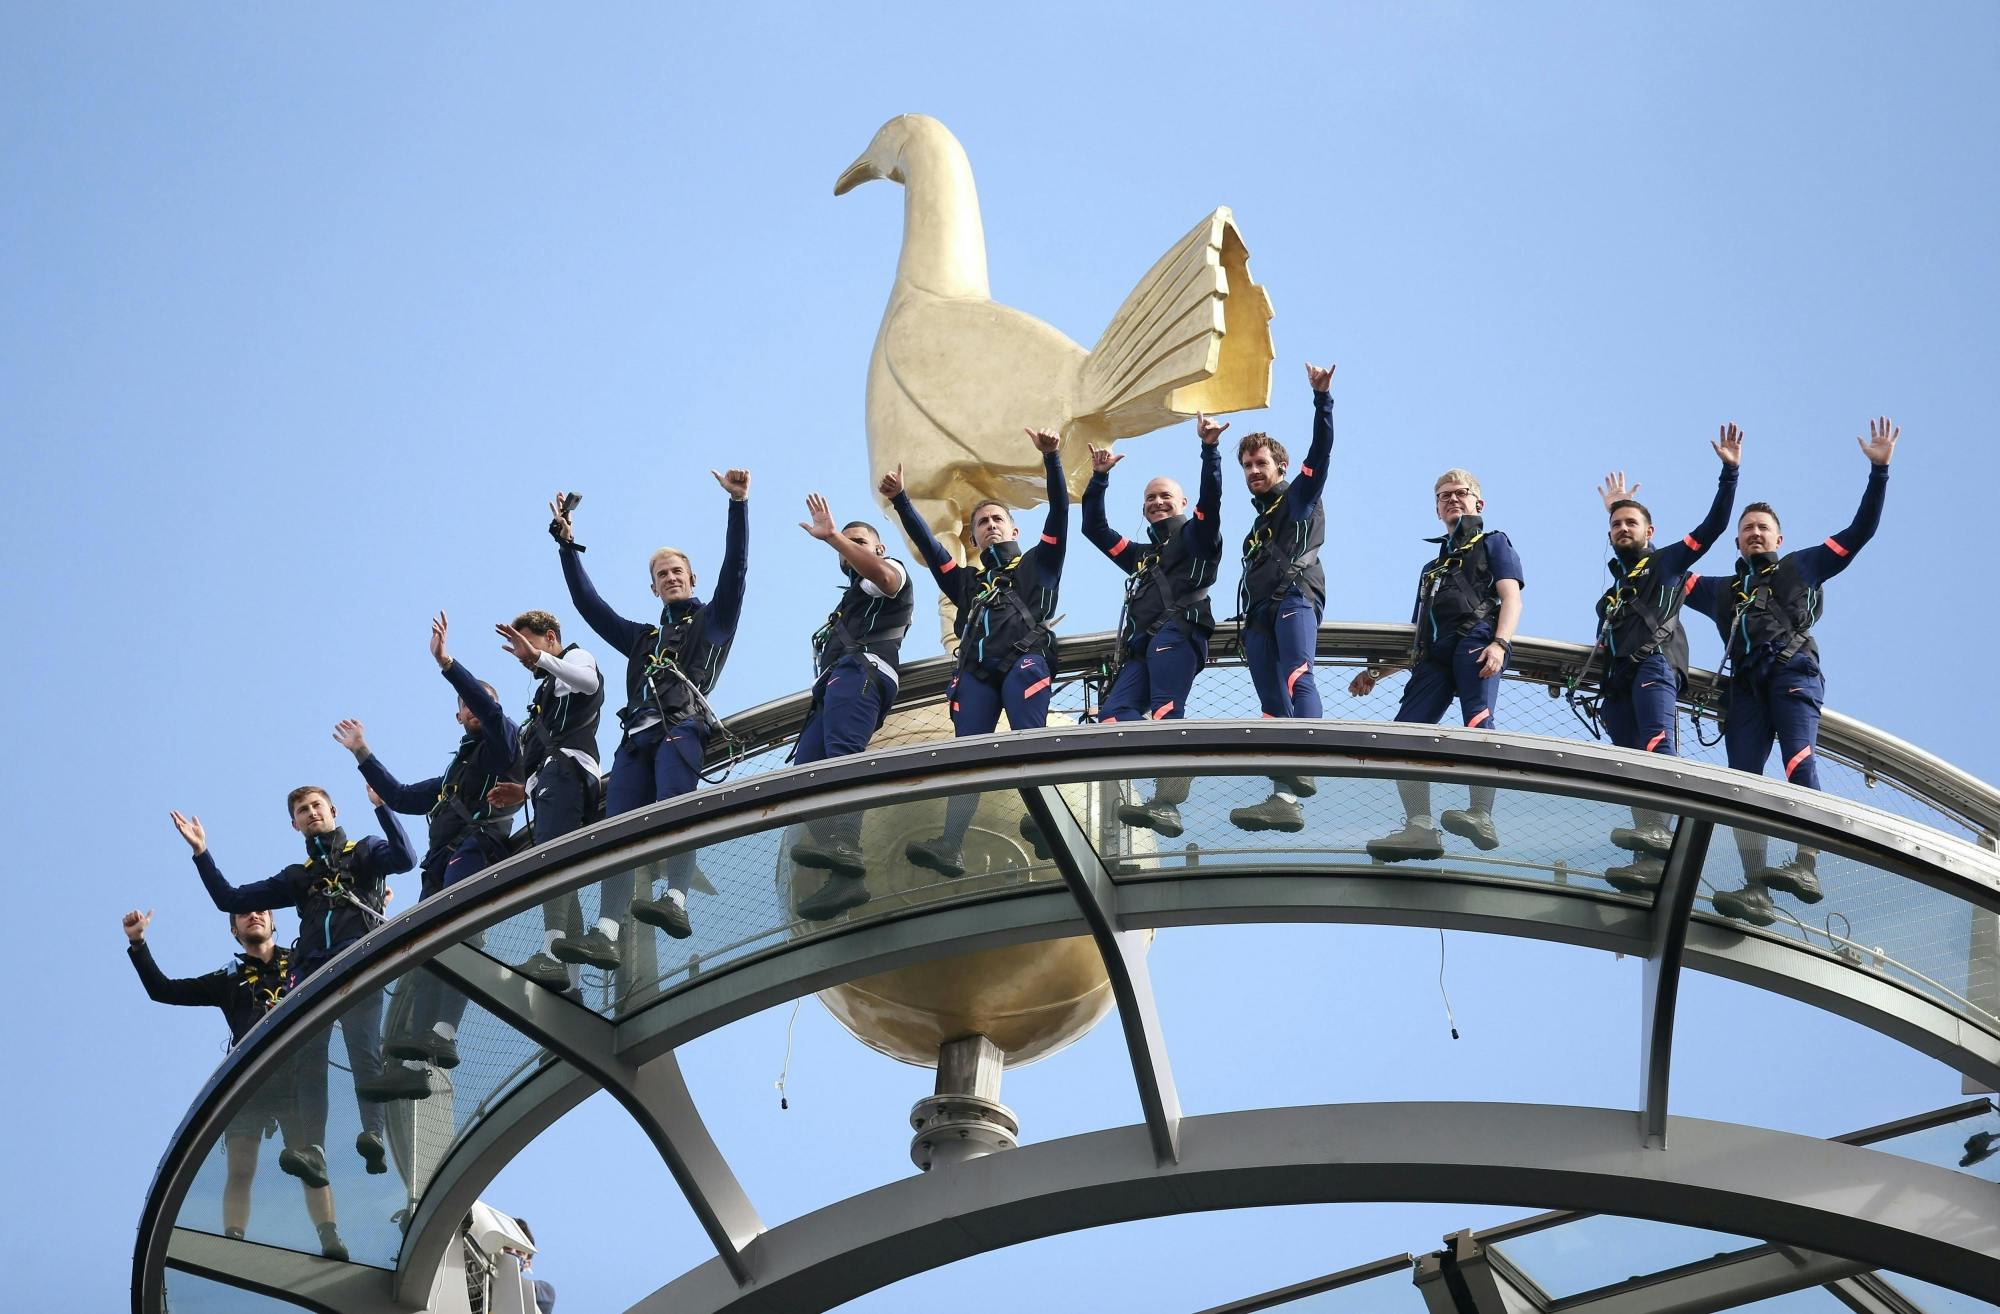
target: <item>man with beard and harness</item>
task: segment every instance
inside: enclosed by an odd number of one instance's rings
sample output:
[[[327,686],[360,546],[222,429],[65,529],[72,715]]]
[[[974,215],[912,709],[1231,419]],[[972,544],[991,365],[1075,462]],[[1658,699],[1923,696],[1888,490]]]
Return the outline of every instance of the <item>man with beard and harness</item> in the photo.
[[[1685,606],[1713,618],[1725,643],[1728,671],[1725,740],[1728,765],[1761,776],[1776,740],[1789,783],[1820,789],[1814,758],[1824,696],[1824,682],[1812,629],[1823,612],[1823,584],[1845,569],[1878,529],[1892,459],[1901,431],[1885,416],[1871,422],[1869,437],[1856,439],[1871,465],[1868,483],[1852,523],[1822,543],[1779,556],[1783,538],[1775,511],[1765,502],[1750,503],[1739,518],[1737,540],[1740,554],[1733,577],[1697,577]],[[1783,865],[1769,865],[1765,836],[1740,830],[1734,832],[1744,871],[1744,888],[1716,893],[1712,902],[1716,912],[1762,926],[1777,919],[1770,891],[1779,890],[1812,905],[1823,898],[1816,871],[1817,851],[1800,846]]]
[[[415,866],[409,840],[395,814],[377,798],[374,811],[387,838],[346,839],[327,791],[310,785],[291,790],[286,802],[292,825],[305,839],[306,861],[289,865],[275,876],[243,886],[230,885],[216,864],[199,817],[171,812],[172,823],[191,849],[197,873],[218,910],[237,914],[293,906],[299,919],[299,935],[291,950],[287,983],[288,991],[383,920],[388,878]],[[356,1091],[360,1125],[355,1147],[371,1175],[387,1172],[381,1103],[361,1096],[361,1087],[380,1075],[381,994],[368,990],[338,1019]],[[329,1029],[297,1056],[298,1135],[306,1144],[280,1154],[279,1169],[315,1187],[328,1182],[324,1145],[328,1115],[327,1088]]]
[[[1285,479],[1289,456],[1281,443],[1264,433],[1250,433],[1239,441],[1238,457],[1255,514],[1244,543],[1239,598],[1242,650],[1266,718],[1319,718],[1323,709],[1314,674],[1318,630],[1326,599],[1325,575],[1318,556],[1324,542],[1325,520],[1322,500],[1334,438],[1331,382],[1336,366],[1319,367],[1305,365],[1315,404],[1311,443],[1296,478]],[[1230,822],[1243,830],[1298,833],[1305,823],[1298,799],[1317,792],[1311,777],[1271,777],[1273,792],[1264,802],[1231,810]]]
[[[1093,473],[1081,503],[1083,535],[1127,574],[1126,598],[1120,621],[1117,669],[1098,711],[1099,723],[1183,718],[1194,676],[1206,664],[1214,620],[1207,594],[1216,577],[1223,544],[1220,527],[1221,471],[1218,439],[1229,426],[1197,415],[1200,462],[1199,496],[1191,519],[1181,484],[1163,475],[1148,482],[1142,494],[1142,514],[1147,522],[1146,540],[1138,542],[1116,533],[1104,510],[1110,471],[1124,457],[1107,449],[1090,448]],[[1183,830],[1177,806],[1188,798],[1188,776],[1156,779],[1152,798],[1144,804],[1122,803],[1116,811],[1120,822],[1176,838]]]
[[[287,992],[290,952],[275,945],[271,913],[262,909],[228,914],[231,934],[240,949],[233,964],[198,977],[169,979],[154,962],[145,935],[154,914],[133,909],[122,917],[129,957],[150,999],[161,1004],[216,1008],[223,1013],[233,1047]],[[226,1177],[221,1195],[223,1236],[244,1240],[250,1216],[252,1189],[261,1143],[275,1126],[282,1137],[282,1153],[294,1161],[310,1143],[303,1135],[298,1120],[296,1063],[288,1061],[280,1072],[261,1084],[225,1130]],[[349,1257],[335,1226],[333,1197],[324,1176],[302,1183],[308,1217],[315,1224],[324,1257],[341,1260]]]
[[[480,681],[447,653],[448,621],[442,612],[432,621],[429,652],[459,697],[455,717],[463,734],[442,775],[408,785],[397,780],[368,746],[361,721],[347,718],[336,725],[332,737],[353,755],[369,788],[396,812],[427,817],[428,832],[420,899],[471,877],[507,855],[513,807],[497,808],[488,799],[489,792],[513,772],[519,730],[503,711],[491,686]],[[416,975],[403,1025],[385,1040],[384,1053],[404,1063],[385,1066],[379,1077],[357,1087],[366,1098],[383,1100],[424,1098],[429,1092],[429,1065],[448,1070],[457,1066],[456,1028],[468,1004],[465,995],[426,973]]]
[[[519,734],[519,750],[510,778],[493,785],[485,797],[496,809],[528,805],[527,844],[540,845],[577,830],[601,811],[603,791],[599,773],[597,733],[604,699],[600,672],[593,655],[576,644],[564,645],[558,620],[549,611],[529,610],[495,628],[506,648],[539,681]],[[582,935],[581,905],[573,892],[542,905],[545,936],[542,949],[514,968],[538,984],[559,991],[576,986],[576,966],[558,961],[551,952],[557,939]]]
[[[708,603],[694,596],[696,577],[686,554],[675,548],[658,548],[649,560],[650,589],[663,606],[657,624],[643,624],[621,617],[602,600],[584,570],[572,527],[573,496],[559,493],[551,505],[550,533],[558,543],[563,573],[574,605],[594,632],[627,657],[626,702],[617,716],[623,731],[606,788],[605,815],[610,818],[696,789],[711,740],[721,729],[707,698],[724,667],[741,613],[747,570],[747,503],[749,470],[709,471],[729,498],[721,579]],[[636,898],[636,875],[628,871],[602,880],[597,923],[580,937],[560,937],[550,946],[554,958],[615,973],[620,967],[618,940],[626,914],[677,939],[693,934],[685,902],[695,874],[695,855],[684,851],[667,859],[668,889],[664,898]]]
[[[1625,483],[1623,472],[1610,473],[1598,491],[1609,517],[1612,587],[1597,601],[1598,637],[1588,664],[1599,672],[1597,714],[1612,742],[1621,747],[1674,756],[1677,752],[1679,695],[1687,680],[1688,644],[1678,613],[1695,577],[1688,572],[1725,531],[1738,483],[1743,435],[1735,424],[1726,424],[1712,446],[1722,463],[1713,500],[1703,522],[1678,542],[1655,546],[1650,511],[1634,498],[1640,486]],[[1605,869],[1604,879],[1620,891],[1639,892],[1657,888],[1673,841],[1665,814],[1633,805],[1633,826],[1613,828],[1610,843],[1634,855],[1629,863]]]
[[[792,760],[801,765],[862,750],[882,723],[895,700],[899,677],[900,643],[911,622],[914,608],[913,583],[903,563],[889,556],[877,530],[865,522],[853,521],[836,531],[827,501],[814,492],[806,498],[809,520],[800,527],[836,551],[847,582],[834,611],[813,638],[815,675],[812,708],[797,741]],[[847,814],[807,823],[808,836],[789,850],[794,864],[829,872],[822,886],[798,901],[799,916],[821,922],[868,901],[860,813]]]
[[[1408,664],[1410,673],[1395,720],[1399,722],[1436,723],[1457,696],[1466,728],[1494,728],[1498,687],[1520,619],[1523,578],[1520,560],[1505,533],[1485,529],[1480,485],[1469,471],[1454,468],[1439,477],[1434,486],[1435,511],[1448,533],[1429,541],[1439,544],[1435,558],[1422,569],[1413,616],[1413,649]],[[1408,779],[1397,784],[1405,816],[1402,829],[1366,844],[1370,856],[1385,862],[1442,857],[1445,848],[1430,814],[1430,782]],[[1499,845],[1492,812],[1496,790],[1488,786],[1473,786],[1468,809],[1447,809],[1439,819],[1444,829],[1468,839],[1482,851]],[[1358,673],[1348,687],[1354,696],[1366,696],[1388,670],[1374,667]]]
[[[1045,726],[1052,687],[1051,659],[1055,642],[1052,627],[1066,545],[1068,493],[1058,451],[1060,437],[1051,429],[1027,431],[1044,460],[1048,506],[1040,541],[1024,552],[1018,547],[1019,530],[1006,506],[995,500],[981,501],[972,511],[973,546],[978,554],[977,568],[961,568],[918,513],[903,487],[901,466],[883,477],[878,490],[891,501],[909,537],[919,548],[939,588],[956,607],[957,667],[946,694],[956,737],[992,733],[1004,706],[1010,728],[1020,730]],[[980,801],[978,793],[960,792],[947,801],[943,833],[935,839],[909,842],[904,853],[910,862],[949,877],[964,875],[963,844]],[[1026,817],[1021,831],[1042,852],[1043,842]]]

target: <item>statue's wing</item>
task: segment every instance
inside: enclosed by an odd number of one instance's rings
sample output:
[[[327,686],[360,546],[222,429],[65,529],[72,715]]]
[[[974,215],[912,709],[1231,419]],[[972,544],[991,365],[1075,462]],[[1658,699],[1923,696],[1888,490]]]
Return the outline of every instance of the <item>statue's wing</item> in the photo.
[[[1140,281],[1113,318],[1086,361],[1078,391],[1078,416],[1092,418],[1109,438],[1128,437],[1166,425],[1198,411],[1219,412],[1258,408],[1268,404],[1272,347],[1269,323],[1272,313],[1267,293],[1250,278],[1247,253],[1227,208],[1217,208],[1168,251]]]
[[[948,467],[972,463],[1000,476],[1016,470],[1039,471],[1039,462],[1023,428],[1066,426],[1083,349],[1051,326],[1010,307],[989,300],[936,298],[918,295],[906,300],[890,316],[883,333],[884,360],[892,383],[947,441],[943,451],[874,451],[875,462],[901,461],[912,493],[925,493]],[[902,435],[873,435],[893,448]]]

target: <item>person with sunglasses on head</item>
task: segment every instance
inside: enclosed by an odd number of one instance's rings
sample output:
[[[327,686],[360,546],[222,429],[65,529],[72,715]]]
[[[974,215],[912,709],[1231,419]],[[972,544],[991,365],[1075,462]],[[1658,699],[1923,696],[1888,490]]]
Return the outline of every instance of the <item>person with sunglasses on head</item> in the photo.
[[[1725,643],[1728,674],[1724,725],[1728,765],[1761,776],[1776,742],[1787,782],[1820,789],[1815,757],[1825,687],[1813,627],[1823,613],[1825,583],[1846,569],[1877,531],[1900,429],[1888,417],[1878,417],[1858,444],[1871,465],[1868,482],[1852,523],[1820,543],[1779,556],[1784,540],[1777,514],[1768,502],[1751,502],[1739,516],[1736,542],[1740,553],[1733,576],[1697,577],[1688,593],[1687,608],[1712,617]],[[1766,836],[1741,829],[1734,831],[1746,882],[1741,889],[1714,894],[1715,911],[1760,926],[1777,920],[1772,889],[1813,905],[1823,898],[1816,870],[1817,851],[1800,845],[1783,864],[1769,864]]]
[[[583,566],[571,523],[578,497],[560,492],[552,503],[549,531],[557,542],[564,577],[576,609],[600,638],[627,656],[626,702],[617,715],[623,734],[614,754],[604,805],[607,819],[696,789],[711,741],[722,728],[707,699],[726,663],[741,614],[747,573],[747,500],[752,474],[743,468],[709,472],[728,497],[725,547],[718,585],[707,602],[695,595],[697,578],[688,555],[678,548],[660,547],[649,558],[650,589],[662,606],[657,623],[643,624],[620,616],[598,595]],[[597,922],[580,937],[558,937],[549,948],[556,959],[616,973],[622,964],[618,940],[626,914],[677,939],[692,935],[686,900],[695,875],[695,855],[683,851],[668,858],[666,896],[637,898],[636,874],[628,871],[602,880]]]
[[[956,607],[957,666],[946,692],[955,736],[966,737],[993,732],[1003,709],[1012,730],[1040,728],[1046,724],[1052,684],[1051,659],[1056,643],[1052,627],[1065,556],[1069,498],[1055,430],[1026,430],[1044,460],[1048,507],[1039,541],[1024,551],[1019,545],[1020,530],[1006,504],[990,498],[975,505],[971,515],[975,563],[962,568],[921,517],[904,487],[901,465],[881,479],[879,492],[890,501],[911,541],[916,544],[940,590]],[[976,792],[959,791],[947,801],[943,831],[934,839],[909,841],[904,854],[911,863],[951,878],[964,875],[963,845],[981,798]],[[1046,842],[1026,817],[1021,831],[1042,853]]]
[[[1422,568],[1413,613],[1413,647],[1396,722],[1437,723],[1457,697],[1465,727],[1494,729],[1499,685],[1521,617],[1523,577],[1519,556],[1505,533],[1485,528],[1480,484],[1469,471],[1456,467],[1439,476],[1434,485],[1435,513],[1448,532],[1428,541],[1438,544],[1436,556]],[[1369,855],[1384,862],[1436,859],[1445,853],[1438,825],[1487,851],[1499,843],[1492,811],[1496,792],[1491,786],[1472,786],[1468,808],[1447,810],[1434,822],[1429,781],[1404,779],[1397,786],[1404,812],[1404,826],[1387,836],[1366,842]],[[1371,667],[1355,675],[1348,689],[1355,697],[1369,694],[1388,669]]]
[[[575,831],[602,812],[603,790],[598,763],[598,730],[604,698],[603,681],[594,656],[576,643],[564,644],[559,620],[548,611],[530,610],[494,627],[506,651],[538,679],[533,698],[520,729],[518,754],[510,778],[494,784],[485,797],[496,809],[528,805],[528,845],[542,845]],[[542,905],[544,939],[541,949],[514,968],[539,985],[561,992],[577,986],[577,968],[552,956],[556,940],[582,936],[581,906],[574,891]]]
[[[1313,395],[1314,417],[1310,445],[1296,476],[1287,478],[1289,455],[1281,442],[1262,431],[1245,435],[1238,443],[1238,460],[1252,501],[1253,521],[1244,541],[1238,602],[1241,646],[1264,716],[1276,718],[1319,718],[1323,711],[1314,673],[1319,625],[1326,601],[1325,573],[1318,556],[1324,542],[1325,516],[1322,500],[1334,438],[1331,382],[1336,366],[1304,366]],[[1272,776],[1272,793],[1263,802],[1231,810],[1230,821],[1243,830],[1294,833],[1304,828],[1300,799],[1317,792],[1311,777]]]
[[[1104,508],[1111,469],[1124,458],[1108,449],[1089,448],[1093,471],[1082,501],[1082,533],[1127,575],[1126,597],[1120,620],[1117,670],[1099,708],[1098,722],[1183,719],[1194,678],[1206,663],[1214,619],[1208,598],[1224,547],[1219,525],[1222,484],[1219,438],[1230,426],[1197,414],[1200,466],[1199,496],[1189,517],[1189,501],[1180,483],[1164,475],[1151,479],[1143,489],[1141,512],[1147,524],[1144,540],[1131,539],[1111,528]],[[1184,832],[1177,806],[1188,798],[1189,777],[1158,778],[1149,802],[1120,804],[1116,816],[1126,825],[1149,829],[1171,838]]]
[[[333,1199],[318,1148],[307,1136],[299,1114],[297,1062],[290,1062],[263,1082],[231,1120],[224,1134],[226,1171],[221,1200],[223,1236],[243,1240],[249,1223],[253,1184],[261,1142],[275,1129],[282,1135],[281,1161],[290,1175],[301,1177],[308,1218],[315,1224],[323,1256],[344,1261],[350,1257],[336,1229]],[[239,953],[230,965],[194,978],[169,978],[156,964],[145,936],[154,912],[131,910],[122,917],[129,957],[150,999],[158,1003],[188,1007],[215,1007],[223,1014],[233,1048],[289,989],[290,952],[275,945],[273,916],[266,909],[226,914]],[[300,1157],[310,1147],[318,1158],[314,1165]],[[302,1165],[317,1169],[309,1174],[296,1171]],[[314,1073],[324,1090],[324,1070]]]
[[[1609,474],[1598,492],[1609,518],[1611,588],[1596,603],[1597,638],[1588,664],[1598,673],[1599,717],[1610,740],[1620,747],[1673,756],[1678,752],[1679,697],[1687,679],[1689,652],[1679,610],[1697,578],[1690,569],[1725,532],[1737,488],[1743,438],[1736,424],[1725,424],[1711,445],[1722,463],[1712,504],[1701,524],[1677,541],[1656,546],[1649,509],[1636,499],[1640,484],[1626,484],[1623,471]],[[1632,854],[1630,862],[1605,869],[1605,880],[1621,891],[1635,893],[1657,888],[1673,841],[1665,813],[1633,805],[1633,826],[1612,829],[1611,844]]]

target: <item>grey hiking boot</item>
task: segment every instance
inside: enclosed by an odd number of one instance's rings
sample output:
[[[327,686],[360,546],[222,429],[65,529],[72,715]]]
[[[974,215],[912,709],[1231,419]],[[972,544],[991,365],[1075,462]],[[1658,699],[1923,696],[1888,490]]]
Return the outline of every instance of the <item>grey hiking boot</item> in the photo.
[[[1366,843],[1366,849],[1370,856],[1384,862],[1437,859],[1443,856],[1444,850],[1440,833],[1435,827],[1420,822],[1408,822],[1400,830]]]
[[[1116,811],[1117,819],[1126,826],[1152,830],[1167,838],[1174,838],[1183,834],[1183,825],[1177,807],[1171,804],[1154,801],[1144,804],[1120,804]]]
[[[568,966],[549,954],[538,952],[514,967],[515,971],[537,985],[560,992],[570,989],[571,983]]]
[[[1626,893],[1641,893],[1657,889],[1664,873],[1664,860],[1651,854],[1637,853],[1629,864],[1605,868],[1604,879],[1616,889]]]
[[[1289,801],[1274,795],[1257,804],[1233,809],[1228,817],[1234,826],[1247,831],[1273,830],[1285,833],[1296,833],[1304,829],[1303,808],[1295,801]]]
[[[687,939],[692,933],[690,920],[684,906],[669,898],[635,900],[631,910],[634,920],[662,929],[670,938]]]
[[[366,1172],[372,1175],[380,1175],[387,1173],[386,1148],[382,1138],[378,1133],[364,1129],[356,1138],[355,1149],[364,1160]]]
[[[401,1100],[422,1100],[431,1095],[428,1069],[410,1067],[399,1064],[386,1065],[376,1077],[354,1084],[357,1098],[372,1103],[385,1103]]]
[[[1439,820],[1444,830],[1469,840],[1480,850],[1489,851],[1498,847],[1499,841],[1493,818],[1489,811],[1469,809],[1450,809],[1440,814]]]
[[[1664,857],[1671,851],[1673,838],[1672,833],[1660,825],[1648,825],[1643,827],[1618,827],[1611,830],[1609,838],[1612,845],[1623,850],[1637,854],[1651,854]]]
[[[1270,778],[1275,791],[1291,794],[1298,799],[1310,798],[1318,794],[1316,778],[1305,776],[1275,776]]]
[[[349,1252],[339,1235],[334,1222],[329,1221],[317,1224],[317,1231],[322,1257],[346,1263],[350,1258]]]
[[[844,876],[861,877],[866,871],[864,853],[856,842],[844,836],[825,840],[810,839],[794,844],[790,851],[791,860],[800,867],[831,871]]]
[[[616,972],[621,964],[617,944],[600,929],[594,927],[586,933],[577,937],[562,936],[556,939],[551,947],[552,956],[561,962],[571,964],[587,964],[605,971]]]
[[[958,877],[964,874],[962,850],[957,846],[950,844],[941,836],[935,839],[926,841],[910,841],[905,848],[905,857],[913,865],[936,872],[947,877]]]
[[[302,1181],[307,1187],[320,1188],[330,1184],[323,1150],[317,1145],[309,1145],[297,1149],[287,1148],[282,1150],[278,1158],[278,1164],[281,1171]]]
[[[1777,920],[1775,908],[1768,891],[1752,879],[1742,890],[1720,891],[1713,896],[1712,905],[1718,914],[1761,927],[1770,925]]]
[[[447,1039],[433,1031],[412,1036],[401,1036],[392,1038],[384,1042],[384,1053],[393,1058],[430,1063],[438,1068],[449,1070],[458,1066],[460,1059],[454,1039]]]
[[[830,875],[818,889],[800,900],[797,906],[798,915],[808,921],[828,921],[847,910],[867,903],[871,897],[861,876],[836,872]]]
[[[1823,894],[1816,875],[1816,858],[1809,854],[1800,854],[1785,863],[1756,873],[1756,879],[1769,889],[1789,894],[1807,904],[1816,904],[1822,900]]]

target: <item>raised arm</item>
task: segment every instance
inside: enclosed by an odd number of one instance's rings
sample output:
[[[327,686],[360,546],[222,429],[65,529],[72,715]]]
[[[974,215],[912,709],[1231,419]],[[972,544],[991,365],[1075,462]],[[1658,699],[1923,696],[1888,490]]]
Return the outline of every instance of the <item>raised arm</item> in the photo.
[[[363,723],[351,718],[337,722],[333,732],[335,740],[353,755],[362,774],[371,789],[393,810],[414,815],[427,815],[442,788],[442,777],[436,777],[411,785],[405,785],[397,780],[373,753],[366,741]]]
[[[123,923],[128,939],[128,956],[149,998],[158,1003],[180,1006],[223,1006],[230,984],[226,973],[216,972],[193,978],[168,978],[157,965],[143,934],[153,914],[133,910],[124,916]]]
[[[496,698],[463,664],[453,660],[443,670],[443,674],[479,722],[481,740],[511,761],[518,749],[518,727],[506,714]]]
[[[558,545],[563,573],[573,604],[592,629],[621,653],[630,652],[646,628],[620,616],[605,603],[594,588],[581,562],[582,547],[574,542],[571,519],[574,509],[573,495],[559,493],[550,506],[554,516],[549,528]]]
[[[1130,573],[1135,569],[1138,552],[1134,550],[1129,540],[1111,527],[1105,509],[1109,472],[1124,456],[1091,444],[1089,451],[1093,473],[1085,489],[1082,504],[1082,530],[1085,537],[1124,571]]]
[[[1665,573],[1676,574],[1685,570],[1700,558],[1726,534],[1737,488],[1740,469],[1742,434],[1735,424],[1726,424],[1721,428],[1718,440],[1712,444],[1722,463],[1714,499],[1703,521],[1680,541],[1659,550]]]
[[[296,903],[296,891],[288,875],[284,873],[240,887],[231,885],[222,875],[206,842],[205,831],[197,816],[185,816],[174,810],[170,816],[178,832],[191,848],[197,873],[218,910],[235,913],[259,911],[292,906]]]
[[[409,871],[416,866],[416,855],[400,818],[385,804],[377,804],[374,811],[383,833],[381,838],[369,837],[361,843],[366,852],[368,868],[378,880],[386,881],[388,876]]]
[[[747,470],[731,469],[720,473],[712,472],[730,497],[727,515],[725,549],[719,577],[708,601],[707,614],[723,639],[733,635],[741,614],[747,578],[747,496],[751,477]]]
[[[1182,530],[1183,534],[1192,536],[1190,544],[1197,556],[1205,556],[1221,546],[1222,467],[1219,440],[1230,425],[1216,422],[1203,415],[1197,415],[1197,426],[1200,443],[1200,477],[1193,521]]]
[[[1059,452],[1060,438],[1053,430],[1029,430],[1036,447],[1043,453],[1047,485],[1048,510],[1039,543],[1030,550],[1038,553],[1038,566],[1045,578],[1052,581],[1060,577],[1066,546],[1068,526],[1069,496]]]
[[[808,520],[799,524],[810,536],[832,548],[845,566],[851,568],[859,578],[871,584],[884,597],[893,597],[900,592],[904,579],[902,568],[884,554],[865,547],[848,538],[837,526],[825,496],[816,492],[807,494]]]
[[[953,603],[963,605],[963,588],[956,561],[917,512],[903,485],[901,464],[895,470],[884,475],[877,490],[889,500],[911,542],[915,545],[941,591]]]
[[[1322,368],[1307,364],[1306,369],[1313,391],[1314,416],[1312,438],[1307,452],[1297,472],[1290,481],[1288,497],[1301,515],[1318,503],[1326,481],[1334,439],[1333,410],[1330,386],[1336,367],[1332,365]]]

